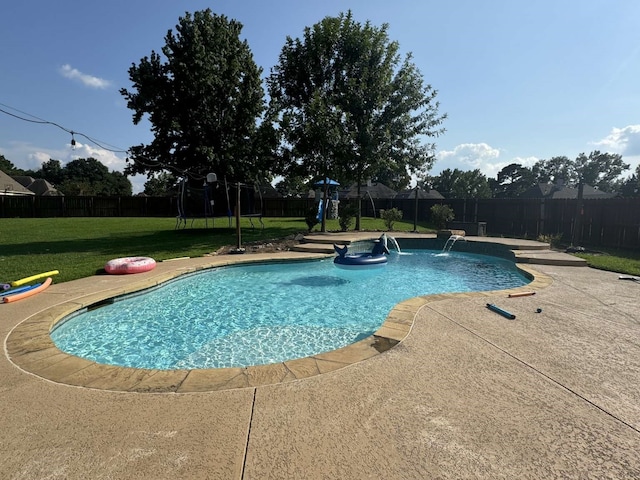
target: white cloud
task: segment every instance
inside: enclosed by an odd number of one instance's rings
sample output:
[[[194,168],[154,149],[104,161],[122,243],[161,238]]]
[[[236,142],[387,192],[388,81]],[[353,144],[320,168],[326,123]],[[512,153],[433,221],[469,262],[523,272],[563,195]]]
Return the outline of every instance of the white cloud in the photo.
[[[629,125],[622,128],[613,128],[610,134],[602,140],[592,143],[595,145],[605,149],[610,152],[630,156],[640,156],[640,125]]]
[[[438,153],[433,175],[437,175],[443,170],[448,169],[452,170],[456,168],[463,171],[479,169],[487,178],[495,178],[500,171],[506,166],[513,163],[517,163],[526,167],[531,167],[540,159],[534,156],[526,157],[512,157],[506,158],[504,152],[485,143],[479,143],[477,144],[462,144],[458,145],[452,150],[446,150]]]
[[[91,75],[85,74],[76,69],[71,67],[69,64],[65,64],[60,68],[60,72],[63,77],[79,81],[86,86],[91,88],[104,89],[110,86],[112,84],[107,80],[103,79]]]
[[[42,164],[52,159],[60,161],[63,166],[75,159],[93,157],[106,166],[111,171],[123,171],[126,165],[126,160],[112,152],[76,141],[76,145],[73,149],[69,143],[61,149],[53,149],[45,148],[24,142],[12,142],[5,148],[0,147],[0,153],[12,162],[17,168],[33,170],[41,169]],[[133,194],[143,192],[146,175],[137,175],[128,177],[132,184]]]

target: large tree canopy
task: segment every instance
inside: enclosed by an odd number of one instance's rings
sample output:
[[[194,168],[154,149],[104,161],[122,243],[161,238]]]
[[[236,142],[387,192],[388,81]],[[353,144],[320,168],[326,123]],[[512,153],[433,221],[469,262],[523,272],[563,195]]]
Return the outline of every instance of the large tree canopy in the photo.
[[[596,151],[589,152],[589,156],[582,152],[575,160],[571,160],[565,156],[553,157],[548,160],[540,160],[533,166],[532,171],[537,180],[542,183],[563,181],[566,185],[576,186],[581,182],[607,192],[612,192],[616,190],[621,182],[619,178],[624,171],[630,168],[629,164],[624,163],[621,155],[617,154]]]
[[[519,196],[525,191],[537,182],[532,170],[517,163],[513,163],[504,167],[497,175],[497,180],[491,179],[490,184],[493,191],[493,196],[497,198],[514,198]]]
[[[452,171],[451,169],[445,169],[438,175],[431,179],[433,187],[446,198],[491,198],[492,193],[486,176],[478,169],[471,171],[462,171],[456,168]]]
[[[255,63],[247,42],[239,39],[242,27],[239,22],[214,14],[209,9],[180,17],[175,33],[170,30],[165,37],[166,45],[161,49],[166,61],[155,51],[129,68],[129,75],[134,90],[121,89],[121,93],[127,100],[128,107],[134,111],[133,118],[134,124],[138,124],[147,113],[155,139],[149,144],[132,147],[128,173],[149,173],[167,171],[179,175],[202,177],[211,171],[230,180],[245,180],[261,173],[264,161],[256,138],[257,122],[264,109],[264,92],[261,82],[261,70]]]
[[[306,27],[302,40],[288,37],[276,65],[267,81],[270,98],[270,116],[279,125],[285,151],[284,174],[305,172],[311,176],[333,175],[347,181],[355,181],[360,186],[366,179],[381,176],[381,171],[389,170],[392,177],[401,178],[408,172],[415,173],[428,170],[434,161],[434,144],[421,142],[425,138],[437,136],[444,131],[439,127],[446,115],[438,115],[437,92],[429,85],[425,86],[421,74],[408,56],[401,60],[398,43],[389,40],[386,24],[381,27],[356,22],[350,12],[336,17],[328,17],[311,27]]]

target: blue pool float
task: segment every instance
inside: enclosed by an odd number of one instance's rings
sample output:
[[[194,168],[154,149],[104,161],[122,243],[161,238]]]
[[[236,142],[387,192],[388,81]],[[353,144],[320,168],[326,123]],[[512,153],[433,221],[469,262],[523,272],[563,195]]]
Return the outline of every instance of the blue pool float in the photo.
[[[374,246],[371,252],[348,254],[348,246],[340,247],[334,244],[334,249],[338,255],[334,259],[334,263],[337,267],[344,268],[354,268],[384,266],[387,262],[387,255],[389,252],[386,242],[386,236],[383,234],[379,239],[374,241]]]

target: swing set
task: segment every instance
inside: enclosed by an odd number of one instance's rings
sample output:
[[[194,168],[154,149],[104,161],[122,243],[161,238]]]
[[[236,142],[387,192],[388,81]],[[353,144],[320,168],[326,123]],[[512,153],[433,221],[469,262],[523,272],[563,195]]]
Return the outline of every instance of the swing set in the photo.
[[[205,228],[208,228],[209,218],[214,229],[215,221],[214,199],[217,180],[214,175],[206,180],[202,188],[195,188],[190,186],[186,177],[181,180],[178,188],[177,203],[176,230],[186,228],[189,221],[192,228],[196,219],[205,218]],[[254,219],[258,220],[263,231],[264,225],[262,218],[263,204],[262,193],[258,182],[252,185],[239,182],[228,184],[226,178],[224,179],[225,196],[227,207],[226,211],[230,229],[232,225],[232,219],[235,210],[237,223],[240,218],[248,218],[252,228],[255,228]],[[257,190],[259,197],[259,213],[254,212],[253,194]],[[236,188],[236,200],[233,211],[228,190]],[[245,214],[241,212],[242,205],[249,205]],[[244,201],[240,201],[244,191]]]

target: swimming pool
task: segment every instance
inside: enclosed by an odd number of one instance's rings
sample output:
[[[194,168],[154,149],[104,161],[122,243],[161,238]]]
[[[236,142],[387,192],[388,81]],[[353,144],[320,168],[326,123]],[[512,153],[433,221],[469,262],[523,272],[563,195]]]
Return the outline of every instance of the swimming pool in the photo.
[[[530,281],[509,261],[496,257],[456,252],[444,254],[438,251],[416,250],[402,255],[391,253],[387,267],[368,270],[342,270],[335,267],[332,259],[303,262],[257,264],[218,268],[184,276],[151,290],[115,299],[113,303],[92,310],[79,312],[59,323],[50,334],[59,350],[104,364],[162,370],[216,368],[269,364],[337,349],[370,335],[378,329],[393,306],[405,299],[425,294],[505,289],[524,285]]]

